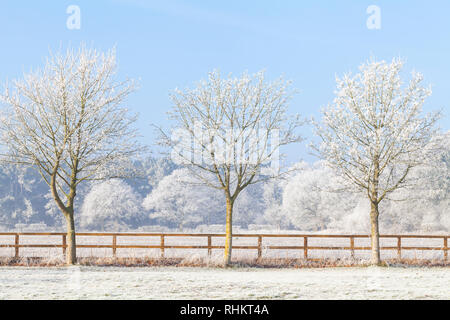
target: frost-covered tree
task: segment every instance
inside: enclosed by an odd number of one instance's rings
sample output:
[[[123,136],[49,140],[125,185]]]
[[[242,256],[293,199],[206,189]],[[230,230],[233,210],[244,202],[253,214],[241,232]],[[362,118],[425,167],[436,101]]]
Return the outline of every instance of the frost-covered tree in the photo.
[[[50,188],[54,201],[66,219],[68,246],[66,253],[66,263],[71,264],[76,263],[76,252],[74,210],[74,203],[78,187],[82,182],[119,176],[124,172],[122,163],[129,157],[135,155],[139,149],[135,141],[135,131],[130,127],[135,120],[121,104],[133,89],[133,84],[130,80],[116,81],[116,56],[114,50],[104,53],[83,46],[78,50],[69,50],[64,54],[60,53],[52,55],[47,60],[44,68],[24,75],[23,79],[13,81],[11,85],[7,84],[1,99],[6,106],[0,120],[1,141],[7,151],[1,155],[3,161],[31,166],[37,170]]]
[[[181,231],[187,226],[192,226],[204,223],[208,224],[217,214],[218,208],[220,208],[220,191],[216,190],[210,190],[202,184],[196,178],[191,175],[189,170],[185,169],[178,169],[162,179],[157,186],[144,200],[143,205],[146,210],[151,210],[150,217],[166,223],[173,224]]]
[[[140,175],[137,177],[133,177],[130,179],[126,179],[125,181],[144,198],[150,193],[152,189],[156,187],[161,180],[166,176],[170,175],[175,169],[180,168],[173,162],[167,158],[156,158],[149,156],[141,160],[134,162],[135,171],[140,172]]]
[[[423,77],[420,73],[413,72],[409,81],[404,87],[400,72],[404,63],[399,59],[393,59],[392,63],[371,61],[361,65],[358,75],[347,74],[336,80],[337,84],[336,97],[333,103],[323,110],[323,120],[321,124],[316,124],[316,132],[322,142],[314,146],[317,153],[332,168],[354,186],[367,195],[371,205],[370,213],[372,250],[372,264],[380,264],[379,235],[379,205],[390,193],[403,186],[411,170],[425,162],[422,151],[435,133],[434,125],[439,117],[438,113],[422,116],[422,106],[432,90],[422,85]]]
[[[276,227],[278,231],[283,228],[288,227],[290,223],[286,217],[285,213],[282,208],[282,197],[283,191],[285,187],[285,181],[280,179],[268,181],[263,184],[263,195],[264,207],[263,220],[270,225]]]
[[[300,140],[294,129],[300,124],[297,117],[291,117],[291,122],[287,113],[287,106],[290,95],[288,91],[290,83],[281,79],[273,82],[266,82],[262,72],[251,76],[245,73],[239,78],[222,78],[219,72],[211,72],[207,81],[201,81],[195,89],[177,90],[172,96],[173,108],[169,115],[177,127],[172,136],[163,133],[163,142],[172,149],[172,159],[184,165],[205,185],[222,191],[226,201],[226,228],[224,264],[229,265],[231,261],[233,207],[238,196],[245,188],[262,180],[278,176],[281,171],[279,167],[280,147]],[[271,173],[261,174],[261,170],[270,166],[272,167]]]
[[[174,162],[167,158],[147,158],[143,165],[146,178],[147,178],[147,183],[151,188],[155,188],[161,180],[165,177],[169,175],[175,170],[180,168]]]
[[[450,231],[450,213],[448,209],[450,206],[450,132],[447,133],[436,136],[430,145],[424,152],[429,161],[425,164],[417,167],[412,170],[407,180],[409,187],[397,190],[389,197],[386,209],[386,213],[391,221],[384,223],[393,225],[395,221],[396,229],[392,228],[395,231]],[[408,211],[408,215],[401,214]],[[432,149],[431,153],[427,149]]]
[[[81,211],[81,226],[87,228],[98,230],[112,230],[116,231],[125,230],[134,225],[142,219],[143,215],[143,211],[141,206],[142,198],[128,184],[121,180],[117,179],[112,179],[94,185],[91,190],[84,199]]]
[[[251,224],[260,224],[263,219],[263,213],[265,209],[265,206],[263,194],[263,183],[259,183],[261,184],[251,185],[241,192],[240,196],[236,200],[234,208],[234,222],[242,227],[247,228]]]
[[[327,167],[322,162],[318,162],[313,165],[302,163],[299,167],[298,173],[289,179],[283,191],[283,196],[282,209],[290,223],[301,231],[318,231],[330,228],[355,206],[355,197],[350,193],[342,189],[342,179],[333,172],[333,170]]]
[[[0,169],[0,226],[9,229],[13,229],[16,224],[45,223],[50,224],[53,218],[40,213],[40,208],[44,205],[45,201],[42,197],[42,189],[46,187],[39,174],[31,169],[10,164],[3,164]]]

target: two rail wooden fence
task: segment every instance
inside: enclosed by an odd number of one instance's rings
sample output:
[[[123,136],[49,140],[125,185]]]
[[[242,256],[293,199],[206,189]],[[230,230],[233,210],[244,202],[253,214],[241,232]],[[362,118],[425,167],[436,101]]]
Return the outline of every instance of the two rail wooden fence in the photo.
[[[160,249],[161,257],[164,257],[165,249],[207,249],[209,257],[212,253],[212,249],[224,249],[224,245],[212,245],[212,238],[226,236],[223,234],[192,234],[170,233],[76,233],[77,237],[82,236],[111,237],[111,244],[77,244],[77,248],[111,248],[114,257],[118,249],[126,248],[145,249]],[[258,259],[262,257],[263,249],[272,249],[295,250],[303,251],[303,258],[308,259],[308,252],[312,250],[349,250],[354,258],[356,250],[371,250],[371,246],[355,246],[355,239],[366,238],[370,239],[370,235],[335,235],[293,234],[235,234],[232,238],[253,238],[257,239],[257,245],[233,245],[233,249],[241,249],[256,250]],[[448,260],[448,241],[450,235],[380,235],[380,239],[389,238],[397,239],[397,246],[381,246],[381,250],[393,250],[397,251],[397,258],[401,258],[402,250],[426,250],[443,251],[444,260]],[[15,248],[15,257],[19,257],[19,248],[62,248],[63,255],[66,251],[67,245],[66,233],[0,233],[0,236],[10,236],[14,237],[14,244],[6,244],[0,243],[0,248]],[[157,237],[161,239],[159,245],[117,244],[117,239],[120,237]],[[61,236],[61,244],[38,244],[20,243],[20,237],[26,237],[29,236]],[[167,245],[164,240],[170,237],[205,238],[208,244],[202,245]],[[320,246],[308,244],[308,239],[318,238],[339,239],[345,238],[348,239],[348,246]],[[402,239],[443,239],[442,246],[402,246]],[[302,239],[301,245],[263,245],[263,238],[295,238]]]

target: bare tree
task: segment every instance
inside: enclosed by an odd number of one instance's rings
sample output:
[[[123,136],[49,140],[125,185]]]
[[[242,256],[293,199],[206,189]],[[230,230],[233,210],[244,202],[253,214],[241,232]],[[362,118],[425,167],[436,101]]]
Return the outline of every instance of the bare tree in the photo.
[[[413,72],[409,84],[403,87],[400,73],[404,63],[401,59],[394,59],[391,63],[370,61],[360,67],[360,73],[354,76],[347,74],[342,78],[337,78],[337,88],[335,101],[324,110],[322,124],[316,124],[316,131],[322,142],[314,146],[315,152],[357,189],[366,193],[371,205],[370,217],[371,225],[372,264],[380,265],[379,234],[378,220],[380,202],[393,191],[404,186],[407,177],[411,169],[425,162],[422,151],[436,131],[433,127],[441,114],[435,113],[421,116],[423,103],[431,93],[431,89],[422,86],[423,75]]]
[[[172,159],[187,166],[200,183],[224,192],[226,203],[226,231],[224,264],[229,265],[231,261],[232,241],[232,219],[233,207],[238,196],[246,187],[259,181],[277,177],[283,173],[280,163],[280,147],[287,144],[300,141],[300,137],[294,131],[301,123],[297,117],[288,120],[287,105],[290,95],[288,88],[290,83],[280,79],[270,83],[264,82],[264,73],[261,72],[251,76],[244,74],[239,78],[229,77],[223,80],[218,71],[209,74],[208,80],[200,82],[195,89],[178,90],[171,96],[174,106],[169,115],[175,122],[178,130],[174,130],[171,137],[162,132],[163,142],[172,148]]]
[[[125,172],[127,160],[141,149],[135,141],[136,132],[130,127],[135,120],[121,104],[134,87],[131,80],[119,82],[115,78],[116,62],[115,49],[103,54],[93,49],[88,49],[83,46],[78,50],[68,50],[66,54],[58,53],[50,56],[47,60],[44,68],[24,75],[23,79],[14,81],[11,87],[8,83],[4,93],[1,97],[6,107],[0,120],[1,141],[5,147],[1,155],[1,160],[22,165],[28,165],[36,168],[50,188],[53,198],[66,219],[68,244],[66,255],[66,263],[76,264],[76,249],[74,215],[74,203],[78,185],[87,180],[96,180],[119,176]]]

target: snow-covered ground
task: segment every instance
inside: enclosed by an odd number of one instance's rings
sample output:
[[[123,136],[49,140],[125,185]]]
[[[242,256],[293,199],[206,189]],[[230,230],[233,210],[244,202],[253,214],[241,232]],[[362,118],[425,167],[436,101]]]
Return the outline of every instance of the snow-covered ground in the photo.
[[[203,268],[131,268],[97,267],[41,268],[4,267],[0,269],[0,299],[168,299],[450,299],[450,268],[378,268],[374,267],[307,269],[225,269]]]

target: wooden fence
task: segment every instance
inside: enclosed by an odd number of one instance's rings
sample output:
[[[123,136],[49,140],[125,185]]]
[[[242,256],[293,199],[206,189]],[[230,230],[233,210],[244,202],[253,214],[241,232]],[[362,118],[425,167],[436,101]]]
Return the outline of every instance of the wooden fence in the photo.
[[[92,236],[111,237],[111,244],[77,244],[77,248],[112,248],[112,256],[116,256],[117,249],[127,248],[146,249],[160,249],[161,257],[165,256],[165,249],[207,249],[208,255],[211,255],[213,249],[224,249],[224,245],[212,245],[212,239],[218,237],[224,238],[225,234],[193,234],[171,233],[77,233],[76,236]],[[371,250],[371,246],[355,246],[355,239],[362,238],[370,238],[370,235],[333,235],[311,234],[234,234],[233,238],[256,238],[258,242],[254,245],[233,245],[233,249],[241,249],[256,250],[258,259],[262,257],[263,248],[266,250],[275,249],[303,251],[301,257],[308,259],[308,253],[313,250],[349,250],[354,258],[356,250]],[[400,260],[403,250],[426,250],[443,251],[444,260],[448,260],[448,239],[450,235],[380,235],[380,239],[389,238],[397,239],[396,246],[381,246],[380,250],[393,250],[397,251],[397,256]],[[14,243],[9,243],[5,244],[0,242],[0,248],[15,248],[15,258],[20,256],[20,248],[62,248],[63,255],[66,252],[67,244],[65,233],[0,233],[0,236],[9,236],[14,237]],[[117,239],[120,237],[158,237],[160,240],[158,245],[118,244]],[[20,243],[20,238],[29,236],[50,236],[61,237],[61,244],[40,244]],[[185,237],[205,238],[205,245],[166,245],[165,239],[170,237]],[[348,246],[320,246],[308,244],[308,238],[348,239]],[[412,239],[410,238],[423,239],[442,239],[442,246],[404,246],[401,239]],[[302,242],[298,245],[264,245],[263,238],[297,238]]]

